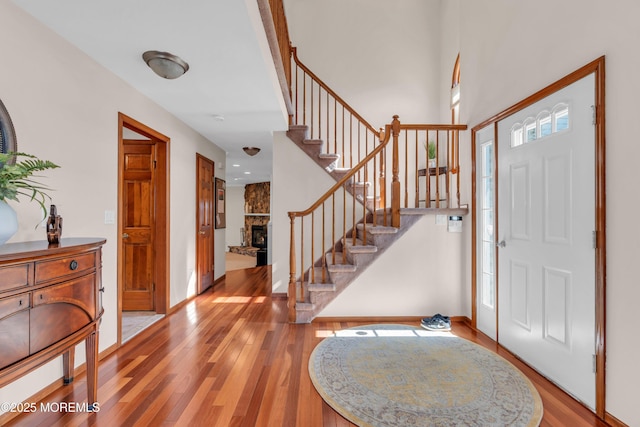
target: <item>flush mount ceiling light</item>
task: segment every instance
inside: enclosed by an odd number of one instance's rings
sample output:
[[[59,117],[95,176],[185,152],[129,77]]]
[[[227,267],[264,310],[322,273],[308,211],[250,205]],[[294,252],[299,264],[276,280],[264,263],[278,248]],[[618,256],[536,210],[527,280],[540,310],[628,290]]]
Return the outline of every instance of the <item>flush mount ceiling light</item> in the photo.
[[[145,62],[157,75],[167,79],[174,79],[184,74],[189,69],[189,65],[180,58],[168,52],[152,51],[147,51],[143,53],[142,57]]]
[[[243,150],[250,156],[254,156],[259,153],[261,149],[257,147],[243,147]]]

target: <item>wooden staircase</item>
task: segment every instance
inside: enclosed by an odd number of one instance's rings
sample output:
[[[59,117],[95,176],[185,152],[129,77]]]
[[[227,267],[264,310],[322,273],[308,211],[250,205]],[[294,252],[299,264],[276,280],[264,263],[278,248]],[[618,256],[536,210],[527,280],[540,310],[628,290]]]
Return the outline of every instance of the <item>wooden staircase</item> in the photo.
[[[324,141],[321,139],[311,139],[307,138],[308,132],[308,126],[304,125],[291,125],[286,135],[337,182],[341,180],[352,168],[339,167],[340,154],[334,153],[328,153],[324,151]],[[367,198],[365,205],[367,209],[372,212],[376,205],[379,201],[379,197],[369,196],[372,183],[364,181],[355,181],[351,180],[345,183],[345,188],[352,194],[362,203]]]
[[[365,220],[355,224],[355,237],[353,227],[347,232],[345,237],[339,239],[315,261],[313,267],[309,268],[296,282],[297,291],[303,296],[295,304],[295,323],[309,323],[330,303],[418,221],[423,215],[441,213],[449,215],[466,215],[468,209],[432,208],[404,208],[400,210],[400,227],[390,227],[391,208],[377,208],[380,197],[368,191],[373,183],[351,180],[343,182],[344,187],[366,210]],[[324,142],[320,139],[307,139],[307,125],[292,125],[287,133],[288,137],[320,167],[339,182],[348,174],[351,169],[337,167],[341,155],[323,152]]]
[[[260,9],[289,118],[290,128],[287,135],[320,166],[336,180],[336,184],[306,210],[288,212],[290,223],[288,302],[288,318],[290,322],[309,322],[333,299],[415,223],[421,215],[440,210],[452,215],[466,214],[466,208],[461,209],[460,196],[459,132],[466,129],[466,125],[401,124],[397,115],[382,129],[375,129],[335,92],[298,59],[296,48],[291,45],[283,5],[277,0],[260,0]],[[434,159],[428,153],[427,146],[436,146]],[[421,176],[424,183],[425,194],[420,186]],[[440,186],[441,176],[445,182]],[[430,193],[434,181],[434,192]]]
[[[378,130],[371,125],[298,59],[296,49],[292,46],[290,69],[287,80],[291,97],[290,125],[287,136],[317,164],[337,182],[306,210],[288,212],[291,225],[288,292],[290,322],[305,323],[311,320],[424,215],[439,210],[451,212],[454,206],[460,215],[460,209],[459,131],[466,129],[466,125],[401,124],[398,116],[394,116],[391,122]],[[434,166],[428,158],[427,145],[435,146]]]

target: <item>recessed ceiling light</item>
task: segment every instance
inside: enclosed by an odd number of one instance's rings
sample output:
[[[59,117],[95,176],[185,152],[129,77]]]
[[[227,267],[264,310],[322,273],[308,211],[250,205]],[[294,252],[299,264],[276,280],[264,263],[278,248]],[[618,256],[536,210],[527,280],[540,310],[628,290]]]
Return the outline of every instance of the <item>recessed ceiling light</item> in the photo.
[[[250,171],[246,171],[245,170],[244,174],[248,175],[252,173]]]
[[[223,115],[217,114],[215,114],[212,116],[214,120],[219,121],[221,122],[225,120],[225,117]]]
[[[236,167],[240,167],[240,165],[238,164],[234,164],[231,166]]]

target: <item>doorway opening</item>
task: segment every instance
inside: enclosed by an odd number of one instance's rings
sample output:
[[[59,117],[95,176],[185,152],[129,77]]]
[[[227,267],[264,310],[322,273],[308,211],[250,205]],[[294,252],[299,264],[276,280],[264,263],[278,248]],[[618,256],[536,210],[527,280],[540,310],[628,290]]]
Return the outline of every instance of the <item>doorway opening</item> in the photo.
[[[119,112],[118,119],[119,149],[118,168],[118,331],[119,344],[123,343],[164,316],[168,310],[169,244],[169,138],[141,123]]]

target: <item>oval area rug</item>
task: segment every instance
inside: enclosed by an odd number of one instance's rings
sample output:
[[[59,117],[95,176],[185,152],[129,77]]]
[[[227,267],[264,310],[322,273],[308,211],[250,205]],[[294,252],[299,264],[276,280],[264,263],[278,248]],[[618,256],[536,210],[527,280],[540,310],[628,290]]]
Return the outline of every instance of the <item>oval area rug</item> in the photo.
[[[470,341],[449,334],[437,333],[406,325],[379,324],[347,329],[325,339],[313,350],[309,363],[309,373],[313,384],[323,399],[346,419],[361,426],[538,426],[542,418],[543,408],[539,394],[528,378],[504,358]]]

